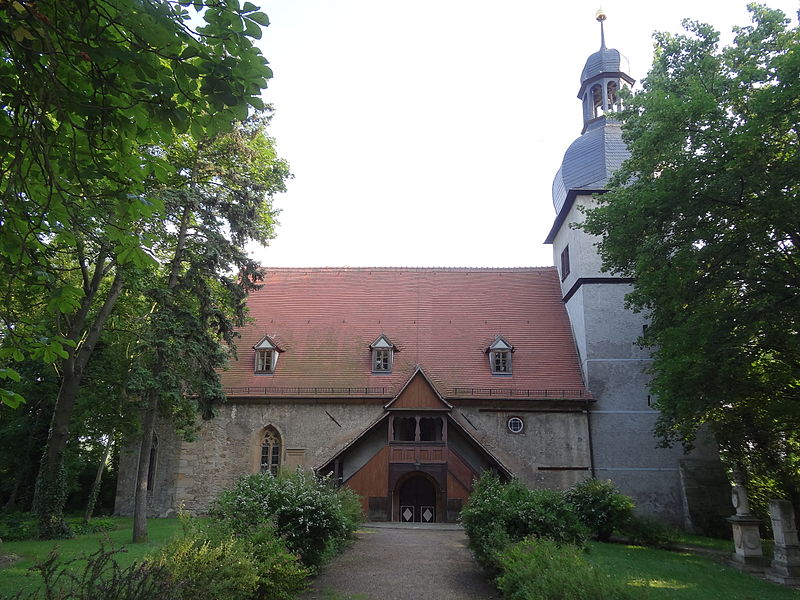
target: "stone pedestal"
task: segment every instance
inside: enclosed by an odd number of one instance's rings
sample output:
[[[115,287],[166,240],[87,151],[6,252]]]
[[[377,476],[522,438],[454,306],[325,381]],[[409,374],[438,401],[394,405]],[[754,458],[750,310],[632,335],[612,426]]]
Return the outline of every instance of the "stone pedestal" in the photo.
[[[749,504],[744,486],[738,481],[732,488],[731,501],[737,514],[727,519],[732,527],[735,550],[731,558],[733,564],[741,569],[751,571],[764,571],[766,564],[762,549],[759,530],[760,520],[750,513]]]
[[[793,507],[790,502],[783,500],[771,500],[769,504],[774,538],[774,554],[770,571],[766,574],[769,579],[783,584],[800,585],[800,548]]]
[[[732,525],[735,550],[731,557],[732,562],[738,567],[750,571],[761,571],[765,569],[766,565],[762,549],[759,530],[760,520],[752,516],[736,515],[726,519]]]

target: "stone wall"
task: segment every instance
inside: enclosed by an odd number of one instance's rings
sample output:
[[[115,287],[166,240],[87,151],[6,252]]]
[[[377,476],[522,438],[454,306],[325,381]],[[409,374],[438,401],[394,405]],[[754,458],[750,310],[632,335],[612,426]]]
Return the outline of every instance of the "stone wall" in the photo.
[[[519,478],[533,488],[564,489],[590,476],[590,458],[586,414],[582,412],[534,412],[534,404],[521,401],[518,409],[510,408],[461,407],[457,405],[453,412],[466,431],[480,441],[488,451],[496,456]],[[524,430],[520,433],[512,433],[508,430],[507,421],[514,415],[524,420]]]
[[[316,468],[383,416],[385,400],[370,401],[281,400],[265,401],[256,399],[251,401],[234,401],[222,407],[215,419],[204,423],[196,442],[185,442],[178,439],[163,422],[158,426],[159,448],[156,483],[148,505],[149,516],[173,515],[181,505],[191,513],[203,514],[220,491],[232,485],[240,475],[259,472],[261,436],[265,427],[272,426],[281,434],[283,465]],[[588,476],[589,455],[585,413],[547,413],[489,409],[472,407],[456,407],[452,414],[465,430],[531,487],[563,489]],[[134,481],[139,449],[132,447],[122,452],[116,506],[116,514],[127,515],[132,514]],[[516,434],[509,432],[506,424],[509,416],[519,416],[526,422],[523,432]]]
[[[156,485],[148,505],[148,513],[152,516],[164,516],[175,513],[181,505],[190,513],[203,514],[220,491],[231,486],[240,475],[259,472],[261,435],[266,427],[271,425],[280,433],[282,444],[282,464],[314,468],[356,436],[381,416],[386,400],[365,401],[317,400],[296,399],[269,401],[255,399],[251,401],[232,401],[222,407],[215,418],[204,423],[196,441],[186,442],[178,439],[165,423],[159,425],[159,454]],[[121,515],[132,515],[134,482],[139,447],[133,447],[122,451],[115,512]]]

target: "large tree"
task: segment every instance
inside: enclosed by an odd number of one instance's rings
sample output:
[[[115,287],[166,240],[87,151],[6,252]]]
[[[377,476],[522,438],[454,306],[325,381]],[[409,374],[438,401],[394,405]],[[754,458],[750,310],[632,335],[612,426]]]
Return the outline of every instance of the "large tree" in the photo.
[[[249,242],[266,243],[273,235],[274,215],[272,196],[284,190],[289,166],[277,156],[272,140],[266,134],[268,114],[260,114],[240,124],[231,132],[200,140],[187,136],[163,150],[166,158],[178,167],[175,176],[155,191],[162,201],[164,216],[153,236],[157,241],[153,250],[165,266],[155,272],[145,293],[153,305],[143,326],[134,379],[137,393],[145,401],[134,511],[134,542],[146,541],[146,493],[155,421],[160,413],[185,435],[192,436],[198,412],[203,418],[211,418],[215,404],[225,399],[218,375],[234,345],[235,329],[244,325],[247,294],[262,277],[258,264],[249,257],[246,247]]]
[[[606,269],[635,278],[634,291],[626,298],[634,309],[648,312],[652,320],[643,341],[653,349],[652,384],[661,411],[656,428],[665,443],[691,443],[700,427],[710,426],[728,459],[749,471],[751,477],[770,478],[799,506],[800,392],[800,80],[800,31],[779,11],[750,4],[752,25],[735,29],[735,38],[731,46],[720,47],[718,33],[707,25],[685,20],[686,35],[656,34],[655,62],[640,91],[628,100],[623,132],[631,154],[615,177],[610,191],[598,198],[599,207],[590,211],[584,229],[601,237],[599,248]]]
[[[240,7],[238,0],[96,0],[41,3],[28,0],[0,3],[0,271],[4,284],[0,313],[0,360],[0,378],[18,378],[11,363],[29,357],[59,364],[60,384],[47,445],[37,481],[37,501],[41,536],[52,537],[66,533],[61,512],[64,497],[63,460],[71,417],[82,378],[100,334],[131,272],[153,260],[148,222],[158,217],[159,200],[150,193],[152,179],[167,181],[176,170],[160,151],[189,130],[197,139],[231,129],[234,122],[246,118],[251,107],[264,108],[259,96],[272,72],[251,39],[259,37],[268,18],[249,2]],[[4,403],[17,404],[20,396],[0,391]],[[51,314],[51,323],[44,323],[39,317],[43,309]]]

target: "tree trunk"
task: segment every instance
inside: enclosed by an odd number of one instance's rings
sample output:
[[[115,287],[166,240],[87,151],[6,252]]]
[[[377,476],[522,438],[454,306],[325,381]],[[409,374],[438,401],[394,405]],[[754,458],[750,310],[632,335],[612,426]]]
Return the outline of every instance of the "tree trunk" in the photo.
[[[6,502],[4,506],[4,511],[9,512],[13,512],[15,508],[16,504],[16,499],[19,491],[20,485],[20,476],[15,479],[14,485]]]
[[[92,517],[101,486],[103,472],[110,453],[113,442],[114,430],[112,429],[108,436],[103,455],[99,464],[94,481],[91,488],[84,517],[84,522],[88,523]]]
[[[76,372],[74,354],[64,362],[64,371],[53,414],[47,444],[44,451],[34,495],[34,510],[38,516],[39,538],[44,539],[58,539],[70,536],[70,531],[63,518],[63,510],[67,497],[67,489],[64,456],[69,437],[69,427],[82,375]]]
[[[143,429],[139,457],[134,504],[133,543],[146,542],[148,537],[147,530],[147,482],[150,465],[150,459],[155,422],[158,413],[159,391],[154,389],[148,393],[149,398],[143,420]],[[186,204],[183,209],[175,251],[171,261],[169,277],[167,283],[167,291],[172,292],[177,285],[181,262],[192,212],[190,204]],[[154,364],[152,370],[152,378],[157,382],[165,367],[165,352],[162,346],[158,345]]]
[[[93,297],[88,295],[71,328],[69,338],[76,342],[76,347],[69,350],[69,355],[63,365],[63,374],[60,388],[57,396],[47,442],[42,458],[34,495],[34,510],[37,514],[40,539],[54,539],[68,537],[70,532],[63,518],[63,509],[67,496],[66,476],[64,464],[64,456],[69,437],[69,427],[83,374],[105,323],[122,290],[123,281],[118,271],[103,304],[90,328],[85,329],[87,313]]]
[[[149,393],[149,399],[143,420],[143,429],[138,464],[134,504],[133,543],[148,542],[147,523],[147,485],[155,422],[158,409],[159,394],[154,390]]]

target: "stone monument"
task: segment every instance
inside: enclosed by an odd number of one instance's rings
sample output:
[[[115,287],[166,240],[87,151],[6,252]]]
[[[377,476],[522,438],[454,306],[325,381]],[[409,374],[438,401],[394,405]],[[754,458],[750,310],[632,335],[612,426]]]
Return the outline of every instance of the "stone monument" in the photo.
[[[800,584],[800,544],[796,527],[794,509],[791,502],[784,500],[770,500],[769,505],[774,538],[774,554],[771,566],[771,570],[767,573],[767,577],[772,580],[783,584],[794,585]]]
[[[750,571],[762,571],[766,566],[761,544],[759,527],[760,521],[750,511],[745,489],[740,480],[733,485],[731,501],[737,513],[726,520],[732,525],[735,551],[732,555],[732,563],[739,568]]]

